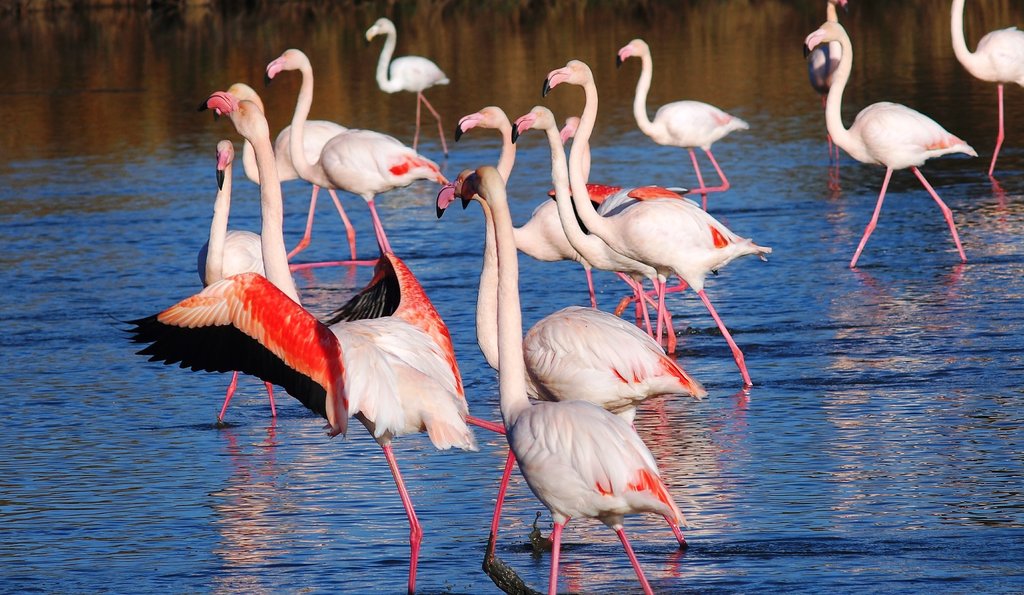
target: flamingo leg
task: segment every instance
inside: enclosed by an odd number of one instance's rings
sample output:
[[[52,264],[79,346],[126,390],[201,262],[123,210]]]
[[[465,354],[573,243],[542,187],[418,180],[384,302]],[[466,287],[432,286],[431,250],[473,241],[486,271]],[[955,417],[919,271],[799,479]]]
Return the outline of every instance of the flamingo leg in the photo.
[[[509,450],[505,466],[498,491],[495,508],[493,515],[487,551],[485,559],[490,559],[494,554],[497,536],[499,528],[501,512],[512,470],[515,464],[515,456],[511,450]]]
[[[440,116],[423,94],[418,92],[419,98],[427,107],[436,119],[444,155],[446,157],[448,156],[448,152]]]
[[[593,281],[591,268],[585,268],[588,286],[591,305],[592,308],[597,309],[596,296]]]
[[[350,252],[352,260],[356,260],[356,247],[355,230],[350,221],[334,189],[328,189],[330,195],[342,220],[345,227],[348,241],[350,248]]]
[[[417,151],[418,143],[418,139],[420,131],[421,113],[421,102],[422,94],[418,93],[416,105],[416,127],[414,136],[413,147],[412,147],[414,151]]]
[[[466,416],[465,421],[469,424],[485,429],[492,432],[504,435],[506,434],[505,428],[502,424],[488,421],[472,416]]]
[[[993,176],[994,169],[1002,143],[1004,139],[1004,116],[1003,83],[997,84],[998,104],[998,122],[999,126],[996,144],[988,173],[989,177]]]
[[[370,198],[367,202],[370,209],[374,227],[378,242],[379,248],[382,253],[391,253],[391,248],[376,210],[374,200]]]
[[[289,262],[296,255],[307,247],[311,240],[311,233],[314,216],[317,197],[320,187],[314,184],[313,187],[304,235],[297,245],[286,255]]]
[[[707,193],[697,160],[695,152],[691,147],[688,150],[698,181],[698,188],[691,191],[690,193],[700,193],[702,197],[702,207],[706,212],[707,208]]]
[[[276,418],[276,409],[273,392],[273,385],[269,382],[264,382],[267,391],[271,410],[272,417]]]
[[[376,265],[377,259],[356,260],[355,231],[341,203],[333,189],[328,190],[345,226],[351,253],[351,260],[317,262],[305,263],[289,263],[289,271],[294,271],[331,266],[350,265]],[[289,261],[309,245],[311,238],[311,233],[317,197],[320,187],[314,184],[311,198],[305,233],[299,244],[288,253],[287,257]]]
[[[225,399],[217,419],[218,424],[223,423],[223,418],[229,403],[233,396],[236,390],[239,372],[235,371],[233,373],[231,381],[227,387]]]
[[[742,352],[733,339],[731,335],[712,305],[704,290],[697,291],[697,293],[712,316],[731,349],[736,363],[741,373],[745,386],[753,386],[745,364],[745,360]]]
[[[704,151],[709,158],[719,177],[722,182],[720,186],[713,187],[705,189],[708,192],[720,192],[728,190],[731,186],[730,182],[729,182],[710,149]]]
[[[939,206],[948,225],[955,243],[960,255],[962,262],[966,262],[967,260],[959,238],[955,224],[953,220],[952,213],[948,206],[944,203],[916,166],[910,168],[919,179],[929,193]]]
[[[412,595],[415,591],[416,572],[420,547],[422,539],[422,529],[403,481],[396,461],[389,443],[382,446],[387,461],[393,475],[410,523],[410,565],[408,587],[408,593]]]
[[[551,568],[549,578],[549,584],[548,595],[557,595],[558,569],[560,553],[560,543],[563,524],[555,522],[551,537],[552,543],[552,555]]]
[[[879,217],[880,212],[884,199],[885,193],[893,171],[892,168],[887,168],[886,173],[878,200],[872,218],[869,223],[854,255],[850,263],[850,268],[855,268],[858,259],[869,237],[875,228]]]
[[[622,528],[620,528],[615,531],[619,537],[641,584],[645,594],[649,595],[653,595],[653,591],[640,566],[637,558]]]

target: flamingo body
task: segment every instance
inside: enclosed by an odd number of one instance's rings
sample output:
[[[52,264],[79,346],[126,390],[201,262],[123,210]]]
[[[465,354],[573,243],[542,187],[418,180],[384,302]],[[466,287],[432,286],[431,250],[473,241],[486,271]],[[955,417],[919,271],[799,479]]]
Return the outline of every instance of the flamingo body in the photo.
[[[224,249],[223,272],[220,278],[247,272],[251,272],[266,276],[262,258],[260,234],[242,230],[228,230],[224,239]],[[201,282],[205,286],[218,279],[208,279],[206,272],[207,257],[209,249],[209,242],[205,242],[197,256],[197,268]]]
[[[733,131],[749,129],[749,124],[737,117],[731,115],[716,107],[706,103],[690,100],[683,100],[664,105],[658,109],[652,122],[652,128],[645,133],[657,144],[686,148],[698,147],[706,151],[710,149],[713,143],[723,138]]]

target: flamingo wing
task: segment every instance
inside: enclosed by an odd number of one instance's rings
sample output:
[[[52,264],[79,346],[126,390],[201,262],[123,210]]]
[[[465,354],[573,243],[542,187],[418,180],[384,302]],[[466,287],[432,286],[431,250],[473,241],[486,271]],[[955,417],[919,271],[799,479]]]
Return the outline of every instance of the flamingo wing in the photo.
[[[381,256],[375,266],[374,275],[366,286],[341,307],[332,313],[325,323],[331,325],[339,322],[378,318],[393,315],[401,304],[402,294],[400,284],[393,265],[391,259]]]
[[[246,273],[221,280],[158,314],[132,321],[132,342],[149,344],[137,353],[168,365],[177,363],[183,368],[216,372],[239,371],[281,386],[310,410],[328,419],[332,435],[345,432],[348,414],[348,405],[340,345],[329,329],[263,277],[254,273]]]
[[[898,169],[921,165],[929,158],[945,154],[959,152],[976,156],[974,150],[966,143],[946,130],[931,118],[904,105],[888,102],[879,102],[866,107],[859,113],[850,129],[851,133],[859,135],[872,157],[886,166]]]
[[[420,92],[432,86],[448,84],[449,80],[443,71],[432,60],[419,56],[402,56],[392,60],[389,66],[390,78],[400,82],[404,90],[414,92]]]
[[[995,82],[1013,82],[1024,86],[1024,31],[1020,31],[1015,27],[988,32],[978,43],[976,55],[983,55],[988,64],[987,77],[978,77]]]

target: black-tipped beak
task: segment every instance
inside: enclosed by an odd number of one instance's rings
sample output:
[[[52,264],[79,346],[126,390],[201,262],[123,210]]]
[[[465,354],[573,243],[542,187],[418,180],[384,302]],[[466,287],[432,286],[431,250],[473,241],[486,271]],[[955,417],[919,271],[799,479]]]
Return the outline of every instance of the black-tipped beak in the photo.
[[[205,100],[199,104],[197,111],[202,112],[200,111],[204,111],[208,109],[207,102],[209,100]]]
[[[546,97],[546,96],[550,91],[551,88],[549,84],[549,80],[545,79],[542,90],[542,97]]]
[[[218,188],[220,191],[223,187],[223,183],[225,178],[225,174],[224,170],[218,169],[216,173]]]
[[[511,133],[511,139],[513,143],[516,143],[517,139],[519,138],[520,134],[518,126],[513,125]]]
[[[436,218],[439,219],[444,215],[445,209],[444,209],[439,206],[435,205],[436,213]]]
[[[463,211],[464,210],[465,210],[470,204],[472,200],[473,199],[464,197],[461,199]]]
[[[623,61],[621,57],[622,56],[616,55],[616,68],[621,67]]]
[[[461,123],[457,123],[454,134],[454,138],[456,142],[458,142],[463,134],[464,133],[461,127]]]
[[[803,52],[804,58],[807,58],[811,51],[805,43],[803,46]]]
[[[265,73],[264,78],[264,80],[265,86],[269,86],[271,83],[273,79],[269,76],[270,75]]]

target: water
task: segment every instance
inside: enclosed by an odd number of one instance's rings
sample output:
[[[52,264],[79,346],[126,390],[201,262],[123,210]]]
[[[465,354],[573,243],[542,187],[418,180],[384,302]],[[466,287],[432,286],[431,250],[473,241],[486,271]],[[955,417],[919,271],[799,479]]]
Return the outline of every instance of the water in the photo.
[[[819,22],[818,8],[773,3],[695,2],[673,13],[653,8],[652,21],[594,12],[527,18],[520,27],[492,15],[410,18],[400,25],[399,51],[430,55],[448,71],[453,84],[428,92],[450,131],[456,118],[493,103],[516,117],[538,102],[543,75],[575,56],[592,64],[602,91],[602,113],[594,145],[594,178],[621,183],[693,184],[685,152],[652,145],[634,126],[629,109],[637,66],[611,67],[615,49],[641,34],[651,43],[656,70],[649,107],[683,97],[706,100],[748,120],[752,128],[714,147],[734,189],[711,198],[711,211],[734,230],[774,249],[768,263],[741,259],[708,281],[708,293],[744,350],[755,386],[746,394],[725,343],[695,296],[675,293],[669,303],[681,328],[679,361],[710,390],[704,402],[665,400],[645,405],[636,421],[688,521],[689,550],[680,554],[659,518],[630,517],[627,527],[649,578],[659,592],[1018,592],[1024,589],[1024,442],[1022,332],[1024,328],[1024,106],[1019,88],[1007,88],[1007,134],[994,185],[984,174],[995,138],[995,91],[962,71],[948,46],[948,9],[917,12],[936,3],[864,2],[844,17],[858,50],[845,117],[873,100],[888,99],[914,105],[975,145],[981,157],[934,159],[923,170],[954,212],[969,262],[961,265],[937,209],[908,172],[896,173],[879,225],[854,272],[846,267],[876,199],[883,171],[843,158],[839,191],[829,190],[820,103],[808,87],[798,44]],[[197,290],[194,254],[206,237],[213,196],[213,149],[219,138],[236,138],[228,123],[193,112],[200,99],[238,80],[258,83],[263,65],[290,45],[307,50],[318,76],[313,115],[382,130],[412,141],[414,98],[382,95],[371,80],[379,46],[366,47],[360,35],[377,15],[222,15],[197,8],[179,21],[114,10],[9,21],[2,143],[0,206],[3,234],[3,384],[7,389],[0,469],[0,590],[63,592],[402,592],[408,558],[406,518],[378,446],[356,425],[346,439],[327,440],[317,419],[284,394],[272,422],[261,382],[243,378],[223,430],[212,424],[228,378],[146,363],[126,340],[121,321],[150,314]],[[480,431],[480,453],[438,452],[421,436],[400,438],[395,449],[425,532],[418,582],[420,592],[495,592],[480,565],[505,445]],[[452,330],[473,414],[497,419],[497,383],[475,345],[473,321],[483,224],[476,206],[433,219],[435,188],[421,183],[380,198],[379,208],[395,249],[415,271]],[[561,589],[579,592],[638,592],[638,584],[613,534],[597,522],[577,520],[566,530]],[[586,303],[584,277],[576,265],[539,263],[523,257],[521,282],[526,325],[565,305]],[[518,478],[511,487],[498,553],[534,588],[546,587],[549,558],[530,554],[526,536],[541,506]],[[547,151],[540,138],[525,136],[511,186],[515,221],[523,222],[548,186]],[[318,270],[297,275],[306,304],[316,313],[329,312],[370,279],[368,268]],[[486,131],[471,131],[442,163],[448,176],[496,159],[497,139]],[[1024,22],[1022,7],[993,1],[968,6],[969,44],[993,28]],[[336,257],[344,252],[341,225],[323,206],[306,259]],[[289,118],[298,81],[285,79],[262,91],[275,131]],[[301,235],[309,187],[288,182],[285,227],[289,246]],[[257,229],[256,188],[237,175],[232,226]],[[369,218],[360,201],[345,198],[363,254],[372,254]],[[580,109],[582,94],[557,88],[544,102],[562,117]],[[598,273],[599,304],[611,309],[624,292],[619,280]],[[442,159],[429,124],[421,150]]]

